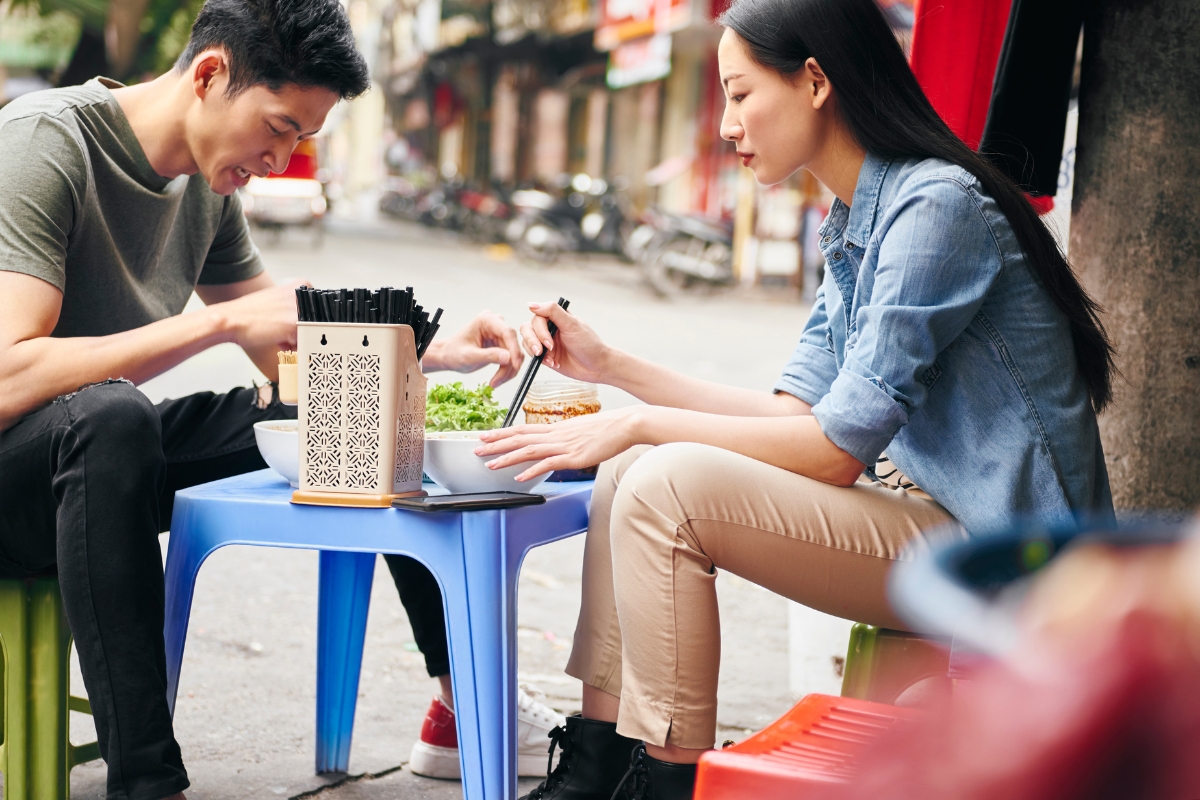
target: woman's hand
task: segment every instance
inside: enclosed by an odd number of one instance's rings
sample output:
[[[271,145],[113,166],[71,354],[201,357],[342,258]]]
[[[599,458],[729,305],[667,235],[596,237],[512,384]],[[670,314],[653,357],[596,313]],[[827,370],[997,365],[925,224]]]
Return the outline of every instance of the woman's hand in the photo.
[[[604,383],[613,351],[589,326],[554,303],[530,303],[529,307],[534,315],[530,322],[523,324],[520,331],[522,343],[531,355],[536,356],[546,349],[546,356],[543,363],[566,377],[591,383]],[[558,328],[556,335],[551,338],[548,327],[548,321],[553,321]]]
[[[577,417],[553,424],[523,425],[483,432],[480,436],[482,445],[474,451],[479,456],[499,456],[488,463],[489,468],[496,469],[532,461],[536,462],[517,477],[520,482],[559,469],[579,469],[597,465],[621,453],[637,443],[635,431],[642,407],[632,407]]]

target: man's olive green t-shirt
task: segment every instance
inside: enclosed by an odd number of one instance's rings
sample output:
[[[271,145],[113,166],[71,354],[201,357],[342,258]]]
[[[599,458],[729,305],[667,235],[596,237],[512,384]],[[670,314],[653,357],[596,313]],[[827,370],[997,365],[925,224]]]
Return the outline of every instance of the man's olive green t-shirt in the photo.
[[[0,110],[0,269],[28,274],[51,283],[63,292],[63,304],[53,336],[100,336],[133,329],[181,313],[196,284],[231,284],[253,277],[263,270],[236,193],[226,198],[214,193],[200,174],[168,180],[154,172],[125,115],[109,88],[120,85],[97,78],[81,86],[37,92],[18,98]]]

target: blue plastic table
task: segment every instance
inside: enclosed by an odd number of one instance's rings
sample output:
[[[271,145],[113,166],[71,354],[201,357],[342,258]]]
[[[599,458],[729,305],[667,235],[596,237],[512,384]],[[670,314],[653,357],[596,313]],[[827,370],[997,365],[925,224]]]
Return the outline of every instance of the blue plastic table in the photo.
[[[391,509],[361,509],[292,505],[290,486],[273,471],[265,470],[182,490],[176,494],[165,573],[166,601],[165,632],[169,703],[173,712],[196,576],[206,556],[224,545],[250,545],[320,550],[318,633],[316,772],[347,771],[370,594],[376,553],[401,553],[423,562],[436,577],[443,592],[465,799],[474,800],[516,797],[516,584],[521,563],[528,549],[585,531],[592,483],[544,483],[538,490],[548,496],[546,504],[505,510],[429,513]],[[441,490],[428,484],[431,494]]]

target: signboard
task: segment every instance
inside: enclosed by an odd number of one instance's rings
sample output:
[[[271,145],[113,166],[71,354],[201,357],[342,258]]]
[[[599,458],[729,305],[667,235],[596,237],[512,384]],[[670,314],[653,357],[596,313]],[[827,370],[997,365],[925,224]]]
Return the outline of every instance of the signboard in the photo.
[[[655,35],[667,34],[687,27],[691,19],[691,0],[601,0],[601,19],[595,33],[595,46],[597,50],[604,51],[612,50],[623,43]]]
[[[671,68],[671,35],[665,34],[642,38],[621,44],[610,52],[607,74],[607,83],[610,88],[616,89],[661,79],[670,74]]]

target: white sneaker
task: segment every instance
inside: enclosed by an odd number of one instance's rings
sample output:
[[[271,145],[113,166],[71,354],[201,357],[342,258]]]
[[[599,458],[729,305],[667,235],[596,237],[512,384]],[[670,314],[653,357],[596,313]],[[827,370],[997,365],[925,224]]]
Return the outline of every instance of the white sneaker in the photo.
[[[413,745],[408,768],[414,773],[428,777],[448,779],[461,779],[459,756],[454,712],[439,697],[435,696],[423,724],[420,739]],[[556,726],[565,726],[565,717],[532,696],[531,692],[545,697],[534,688],[521,684],[518,688],[517,745],[517,775],[524,777],[542,777],[546,775],[549,732]]]
[[[527,684],[518,684],[517,742],[517,773],[523,777],[544,777],[547,773],[547,765],[549,753],[549,733],[555,727],[566,727],[566,717],[534,697],[545,699],[545,695],[535,687]]]

